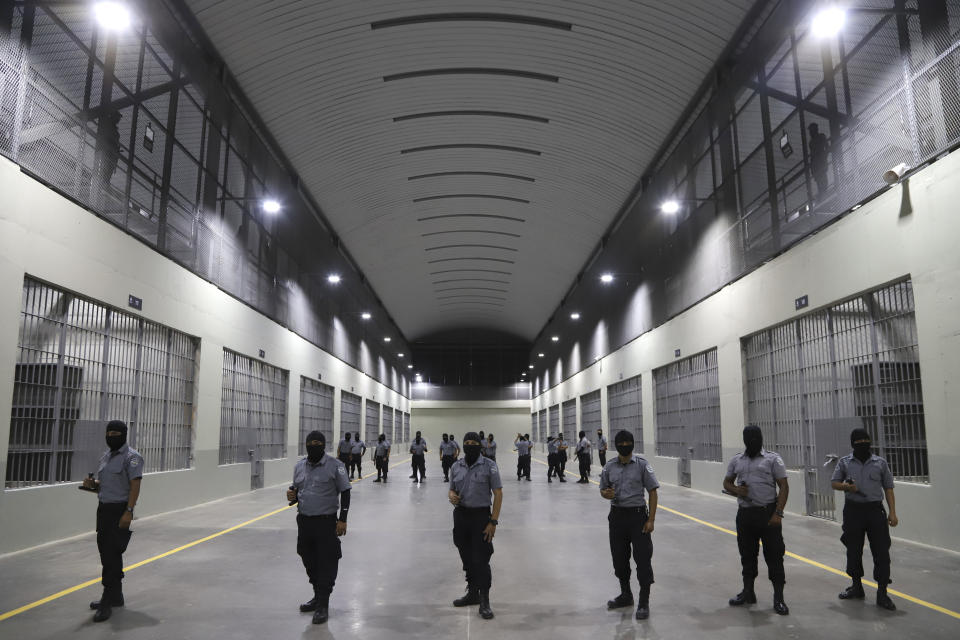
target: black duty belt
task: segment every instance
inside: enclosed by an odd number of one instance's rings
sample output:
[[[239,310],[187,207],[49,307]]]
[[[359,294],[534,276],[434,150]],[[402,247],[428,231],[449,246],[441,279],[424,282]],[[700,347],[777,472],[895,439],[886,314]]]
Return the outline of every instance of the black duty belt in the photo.
[[[611,511],[619,513],[647,513],[647,506],[631,507],[625,507],[621,506],[611,505]]]
[[[299,516],[305,518],[319,519],[330,520],[336,520],[337,516],[337,513],[318,515],[307,515],[300,513]]]
[[[773,507],[776,503],[770,503],[766,505],[742,506],[738,507],[742,510],[765,510]]]
[[[458,505],[455,509],[467,512],[482,512],[489,513],[491,508],[490,506],[478,507],[469,507]]]

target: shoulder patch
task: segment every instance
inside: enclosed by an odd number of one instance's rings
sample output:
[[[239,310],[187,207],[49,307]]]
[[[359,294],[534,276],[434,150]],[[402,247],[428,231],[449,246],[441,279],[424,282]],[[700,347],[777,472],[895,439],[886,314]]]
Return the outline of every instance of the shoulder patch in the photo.
[[[137,457],[133,457],[130,461],[130,463],[129,463],[131,467],[137,467],[139,464],[139,460]]]
[[[648,464],[646,467],[646,471],[651,474],[654,474],[654,471],[651,465]]]
[[[345,475],[345,468],[343,465],[339,465],[337,468],[338,473],[341,475]]]

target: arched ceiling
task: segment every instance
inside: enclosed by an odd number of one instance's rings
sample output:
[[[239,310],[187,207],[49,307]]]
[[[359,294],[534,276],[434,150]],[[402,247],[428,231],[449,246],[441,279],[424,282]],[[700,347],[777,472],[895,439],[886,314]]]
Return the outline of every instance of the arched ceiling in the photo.
[[[552,313],[753,4],[753,0],[641,0],[452,2],[448,0],[186,0],[221,56],[407,338],[412,341],[438,331],[477,327],[501,330],[532,341]]]

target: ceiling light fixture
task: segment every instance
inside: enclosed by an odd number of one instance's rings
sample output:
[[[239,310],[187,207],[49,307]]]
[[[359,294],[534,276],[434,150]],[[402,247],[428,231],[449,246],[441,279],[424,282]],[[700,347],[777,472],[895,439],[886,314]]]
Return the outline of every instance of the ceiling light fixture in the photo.
[[[262,207],[265,212],[269,214],[274,214],[278,213],[281,209],[281,205],[277,200],[273,199],[265,199],[262,203]]]
[[[608,273],[603,273],[600,278],[601,282],[606,283],[608,283],[612,282],[614,278],[612,274]]]
[[[559,336],[552,336],[551,339],[554,342],[558,342],[559,340]]]
[[[98,23],[104,28],[111,31],[121,31],[127,29],[131,23],[131,17],[130,12],[126,5],[120,2],[108,1],[101,1],[94,4],[94,14]]]
[[[363,312],[361,315],[362,319],[367,320],[371,319],[372,315],[368,312]]]
[[[580,315],[578,312],[574,312],[570,314],[570,318],[573,320],[579,320],[581,316]]]
[[[535,365],[531,364],[529,366],[528,364],[528,369],[533,369]]]
[[[391,338],[389,337],[384,337],[384,342],[388,342],[387,343],[391,342]]]
[[[811,25],[811,29],[814,36],[818,38],[827,38],[836,36],[844,27],[846,20],[846,12],[842,9],[836,6],[829,6],[817,12],[813,18]]]
[[[661,204],[661,209],[662,213],[670,215],[674,214],[678,212],[680,208],[680,203],[676,200],[672,199],[666,201]]]
[[[408,369],[412,369],[414,365],[412,364],[408,364],[407,367]]]
[[[543,353],[538,353],[538,357],[541,358],[545,357],[545,354]]]
[[[337,284],[341,282],[341,276],[337,274],[331,274],[327,276],[327,282],[333,284]]]
[[[398,358],[403,358],[405,354],[403,353],[398,353]]]

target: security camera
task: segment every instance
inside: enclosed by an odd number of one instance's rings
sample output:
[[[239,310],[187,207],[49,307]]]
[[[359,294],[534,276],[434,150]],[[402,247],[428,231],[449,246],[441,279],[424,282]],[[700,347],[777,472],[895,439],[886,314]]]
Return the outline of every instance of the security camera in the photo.
[[[884,172],[882,177],[886,183],[892,185],[898,182],[910,167],[905,163],[901,163]]]

